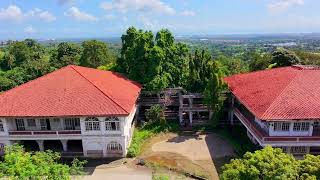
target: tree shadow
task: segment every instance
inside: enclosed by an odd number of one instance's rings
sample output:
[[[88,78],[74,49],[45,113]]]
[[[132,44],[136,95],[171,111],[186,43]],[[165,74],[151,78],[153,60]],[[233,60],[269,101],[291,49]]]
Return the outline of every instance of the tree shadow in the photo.
[[[181,135],[174,137],[167,140],[167,142],[174,143],[181,143],[191,139],[199,140],[203,140],[202,139],[199,135],[189,135],[187,136]]]

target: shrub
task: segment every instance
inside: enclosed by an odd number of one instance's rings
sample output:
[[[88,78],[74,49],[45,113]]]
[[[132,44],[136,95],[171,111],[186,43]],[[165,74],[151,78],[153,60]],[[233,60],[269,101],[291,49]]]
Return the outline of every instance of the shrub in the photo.
[[[160,122],[162,124],[166,124],[165,115],[164,117],[164,112],[163,108],[159,105],[153,105],[155,106],[151,106],[151,108],[146,111],[145,115],[148,122]]]

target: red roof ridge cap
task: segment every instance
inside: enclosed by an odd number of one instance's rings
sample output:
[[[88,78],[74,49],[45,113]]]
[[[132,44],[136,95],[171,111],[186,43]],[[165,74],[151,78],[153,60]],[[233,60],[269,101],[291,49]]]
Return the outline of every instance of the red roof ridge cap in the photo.
[[[106,93],[104,92],[99,88],[92,82],[88,79],[81,73],[77,70],[76,69],[75,67],[81,67],[79,66],[70,65],[71,68],[76,72],[83,78],[92,85],[98,90],[102,93],[109,99],[113,102],[119,107],[125,111],[125,112],[129,114],[130,113],[126,110],[120,105],[112,98]],[[91,69],[93,68],[88,68]],[[111,72],[110,70],[109,72]]]

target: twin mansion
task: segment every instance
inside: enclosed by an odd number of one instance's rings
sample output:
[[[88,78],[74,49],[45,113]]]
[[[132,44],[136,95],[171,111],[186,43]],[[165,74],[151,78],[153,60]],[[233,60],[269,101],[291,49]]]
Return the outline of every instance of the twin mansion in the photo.
[[[262,146],[270,145],[281,148],[286,152],[299,156],[303,155],[307,153],[314,154],[320,154],[320,68],[311,66],[293,66],[260,71],[249,73],[236,75],[225,78],[231,93],[229,117],[232,123],[238,120],[246,127],[248,136],[253,142]]]
[[[26,149],[35,150],[44,150],[51,149],[62,152],[62,155],[67,156],[104,157],[108,157],[125,156],[130,143],[133,130],[133,122],[136,112],[136,103],[141,89],[140,85],[125,78],[117,73],[70,65],[51,73],[5,92],[0,95],[0,146],[3,153],[3,146],[16,143],[23,144]]]

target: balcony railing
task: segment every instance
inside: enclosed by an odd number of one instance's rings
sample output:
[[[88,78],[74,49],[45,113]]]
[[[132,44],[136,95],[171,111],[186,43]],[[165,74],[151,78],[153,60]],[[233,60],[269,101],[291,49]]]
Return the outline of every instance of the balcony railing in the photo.
[[[29,136],[46,135],[80,135],[81,133],[81,131],[79,130],[60,130],[56,131],[9,131],[9,135],[18,136]]]
[[[265,143],[269,143],[292,142],[302,142],[306,143],[307,142],[311,142],[320,141],[320,136],[270,136],[264,132],[260,126],[252,120],[249,120],[239,109],[235,108],[234,111],[235,114],[242,123],[242,124],[246,126],[250,133],[254,135],[257,139],[259,141],[264,144]]]

